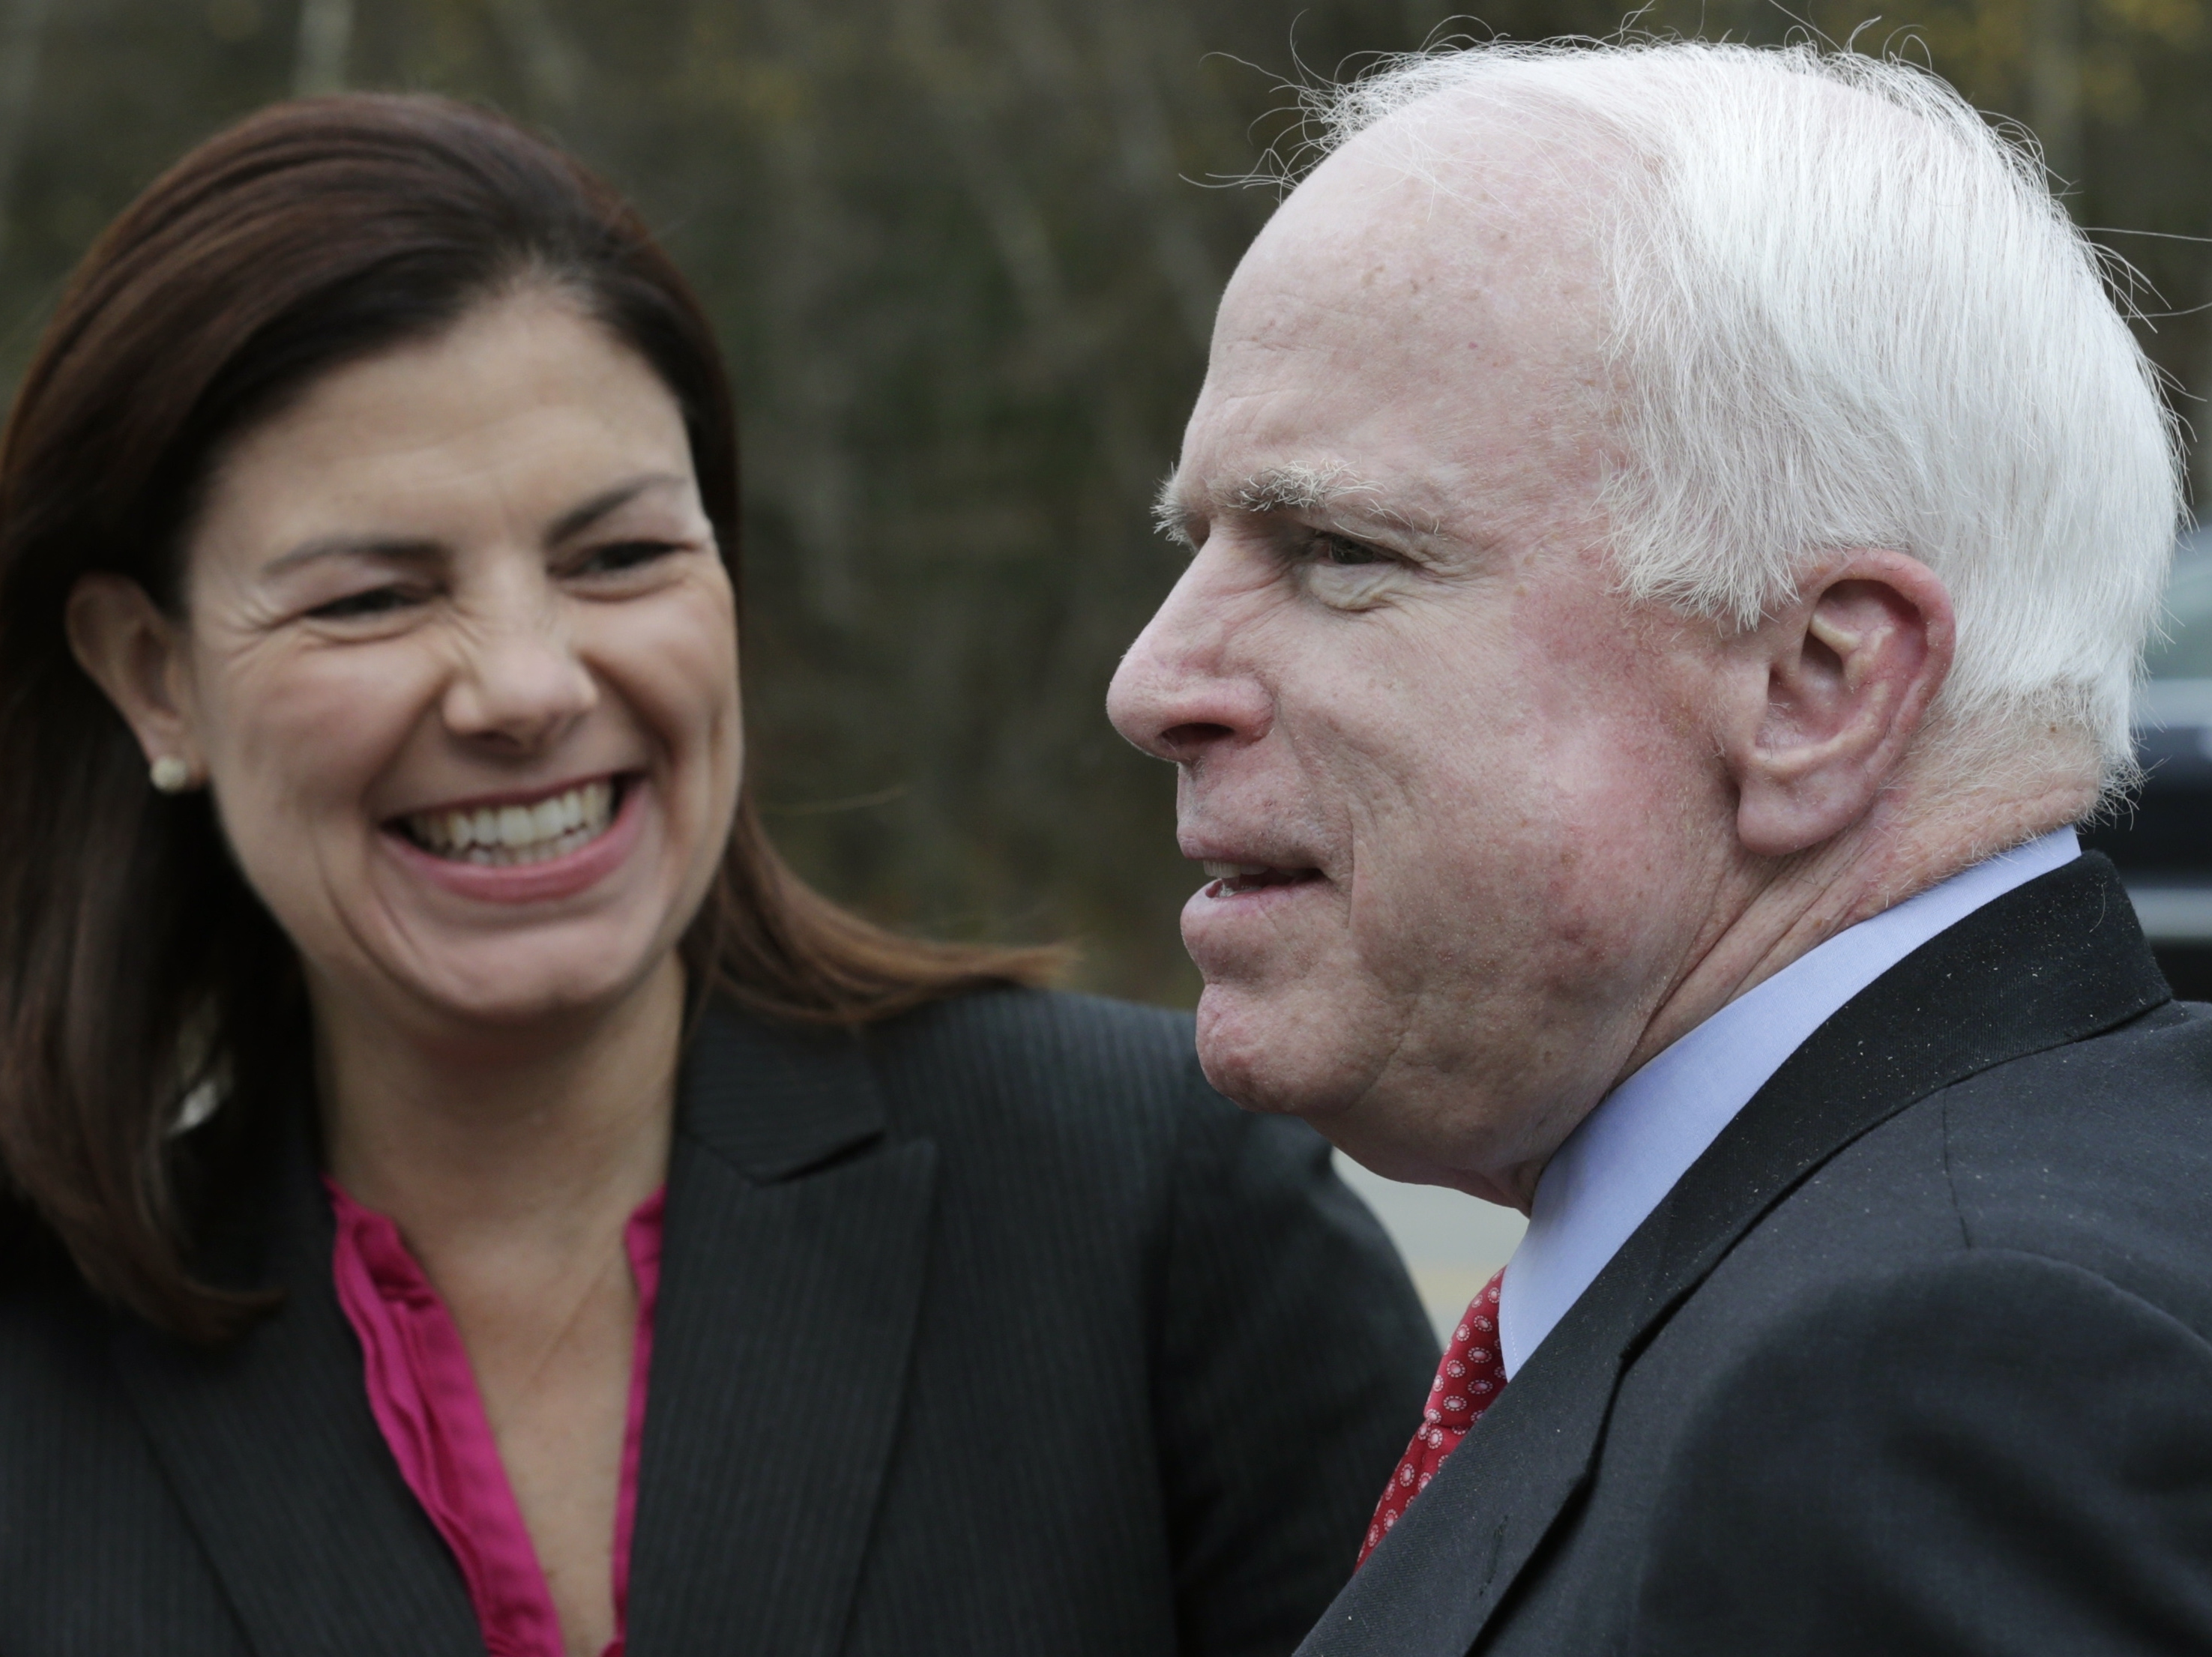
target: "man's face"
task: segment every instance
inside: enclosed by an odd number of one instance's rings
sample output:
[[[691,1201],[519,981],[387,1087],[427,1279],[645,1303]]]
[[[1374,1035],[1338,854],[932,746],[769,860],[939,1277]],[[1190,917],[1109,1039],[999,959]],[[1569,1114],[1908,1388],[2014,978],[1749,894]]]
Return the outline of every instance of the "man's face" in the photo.
[[[1381,134],[1357,139],[1299,188],[1255,245],[1224,296],[1207,379],[1189,425],[1169,504],[1196,548],[1188,570],[1117,673],[1109,711],[1130,739],[1179,763],[1179,835],[1185,855],[1215,865],[1183,913],[1183,937],[1206,982],[1198,1016],[1201,1059],[1216,1085],[1249,1107],[1298,1113],[1378,1171],[1499,1195],[1613,1083],[1660,998],[1697,960],[1717,892],[1733,871],[1732,795],[1709,723],[1698,716],[1719,658],[1712,631],[1631,607],[1615,594],[1599,513],[1601,377],[1592,256],[1566,222],[1559,157],[1496,132],[1470,143],[1452,195],[1401,173]]]

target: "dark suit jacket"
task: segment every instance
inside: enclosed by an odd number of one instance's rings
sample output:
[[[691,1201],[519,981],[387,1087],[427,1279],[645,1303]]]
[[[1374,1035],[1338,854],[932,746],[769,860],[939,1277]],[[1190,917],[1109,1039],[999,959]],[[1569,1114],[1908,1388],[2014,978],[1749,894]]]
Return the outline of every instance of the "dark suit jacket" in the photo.
[[[1405,1274],[1370,1217],[1328,1171],[1324,1144],[1297,1123],[1244,1116],[1209,1091],[1194,1067],[1187,1020],[1109,1003],[1014,991],[963,998],[854,1037],[799,1035],[710,1012],[686,1062],[672,1160],[628,1614],[631,1654],[1287,1653],[1347,1575],[1373,1502],[1419,1411],[1436,1348]],[[9,1657],[461,1656],[483,1650],[459,1573],[398,1472],[367,1406],[359,1351],[330,1287],[331,1222],[304,1146],[279,1177],[263,1274],[285,1290],[283,1308],[228,1351],[194,1350],[96,1304],[70,1280],[0,1280],[0,1652]]]
[[[1764,1657],[1790,1653],[1955,1657],[2212,1652],[2212,1008],[2172,1003],[2110,864],[2093,855],[2016,889],[1936,938],[1844,1007],[1784,1065],[1539,1347],[1301,1649],[1316,1656]]]

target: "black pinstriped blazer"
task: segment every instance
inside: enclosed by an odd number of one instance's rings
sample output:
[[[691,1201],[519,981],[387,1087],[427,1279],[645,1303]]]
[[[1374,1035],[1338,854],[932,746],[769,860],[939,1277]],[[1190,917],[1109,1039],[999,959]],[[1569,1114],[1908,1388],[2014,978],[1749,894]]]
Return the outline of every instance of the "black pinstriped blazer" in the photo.
[[[857,1038],[793,1034],[711,1011],[685,1061],[672,1164],[628,1613],[631,1657],[681,1654],[1286,1654],[1347,1575],[1370,1506],[1418,1413],[1435,1350],[1409,1283],[1370,1217],[1328,1172],[1323,1144],[1299,1124],[1243,1115],[1205,1088],[1176,1017],[1079,998],[1004,991],[929,1008]],[[461,1656],[483,1650],[459,1572],[388,1454],[367,1405],[358,1350],[330,1288],[331,1223],[303,1143],[276,1174],[258,1275],[284,1290],[283,1308],[229,1350],[196,1351],[96,1304],[72,1281],[22,1268],[0,1278],[0,1652],[9,1657]]]

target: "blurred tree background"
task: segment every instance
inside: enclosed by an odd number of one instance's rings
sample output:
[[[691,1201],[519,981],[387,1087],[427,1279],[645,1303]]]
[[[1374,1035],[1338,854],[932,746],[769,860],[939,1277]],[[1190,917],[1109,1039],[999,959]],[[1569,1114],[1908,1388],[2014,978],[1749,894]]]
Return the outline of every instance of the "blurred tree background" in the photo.
[[[66,271],[106,221],[173,156],[227,120],[287,94],[348,86],[437,90],[498,105],[554,134],[635,195],[702,290],[734,364],[745,422],[750,677],[763,808],[797,863],[828,890],[893,923],[958,936],[1076,940],[1089,986],[1170,1001],[1194,992],[1175,917],[1195,877],[1173,852],[1170,774],[1120,744],[1100,711],[1112,665],[1174,578],[1178,557],[1149,533],[1148,499],[1172,461],[1221,283],[1275,196],[1234,185],[1295,123],[1285,83],[1457,33],[1610,33],[1621,0],[1498,0],[1471,17],[1416,0],[0,0],[0,387],[12,383]],[[1920,0],[1878,14],[1870,0],[1820,0],[1786,13],[1766,0],[1662,0],[1639,15],[1644,27],[1770,42],[1798,28],[1926,61],[1990,112],[2033,127],[2079,220],[2142,273],[2145,343],[2173,379],[2185,418],[2212,387],[2211,251],[2212,53],[2205,0]]]

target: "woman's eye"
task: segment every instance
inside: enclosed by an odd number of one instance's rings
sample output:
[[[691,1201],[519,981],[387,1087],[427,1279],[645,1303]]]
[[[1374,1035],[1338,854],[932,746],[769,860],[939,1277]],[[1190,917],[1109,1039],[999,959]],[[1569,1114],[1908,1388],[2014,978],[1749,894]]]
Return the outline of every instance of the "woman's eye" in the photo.
[[[584,555],[574,567],[574,573],[583,575],[616,574],[636,568],[678,550],[675,543],[641,540],[623,542],[594,549]]]
[[[304,613],[315,620],[340,621],[378,616],[408,606],[415,601],[412,594],[395,586],[366,589],[309,609]]]

